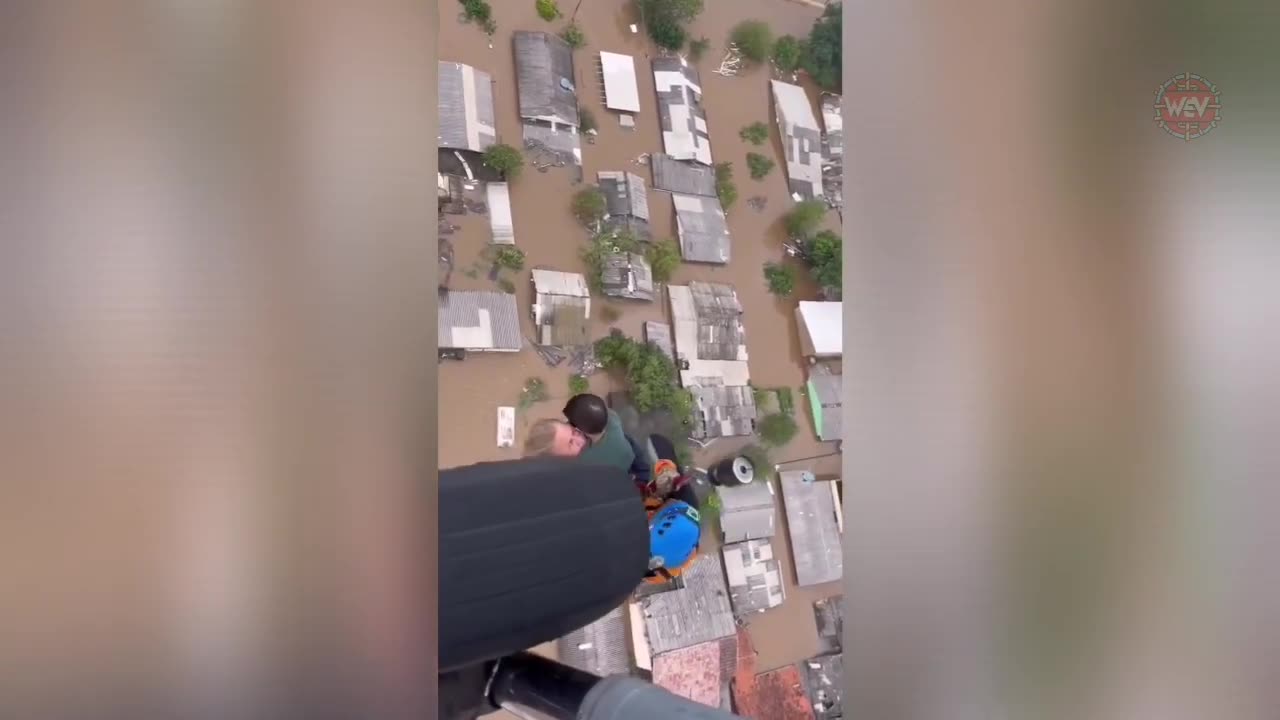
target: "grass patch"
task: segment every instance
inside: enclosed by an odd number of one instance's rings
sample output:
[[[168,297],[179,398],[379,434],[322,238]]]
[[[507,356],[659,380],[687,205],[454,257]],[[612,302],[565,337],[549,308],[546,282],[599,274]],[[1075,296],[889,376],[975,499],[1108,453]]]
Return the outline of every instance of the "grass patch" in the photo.
[[[589,382],[587,378],[581,375],[571,375],[568,381],[568,387],[571,396],[578,395],[589,391]]]
[[[519,409],[525,410],[537,403],[547,400],[549,396],[544,382],[541,378],[535,377],[530,377],[526,381],[522,389],[518,403]]]

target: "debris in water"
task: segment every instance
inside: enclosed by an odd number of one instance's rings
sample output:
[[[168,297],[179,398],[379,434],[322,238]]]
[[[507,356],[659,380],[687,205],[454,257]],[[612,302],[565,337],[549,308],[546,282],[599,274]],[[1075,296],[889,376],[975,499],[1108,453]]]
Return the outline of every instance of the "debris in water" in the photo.
[[[767,205],[767,197],[763,196],[754,196],[748,199],[747,204],[754,209],[761,212]]]
[[[497,410],[497,446],[501,448],[508,448],[514,446],[515,432],[515,408],[511,406],[500,406]]]

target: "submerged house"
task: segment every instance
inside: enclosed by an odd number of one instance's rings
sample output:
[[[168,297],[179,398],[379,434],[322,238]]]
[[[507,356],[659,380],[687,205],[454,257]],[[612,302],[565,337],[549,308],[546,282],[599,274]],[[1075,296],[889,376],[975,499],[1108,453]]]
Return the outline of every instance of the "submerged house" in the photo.
[[[809,375],[806,388],[816,433],[819,439],[824,442],[839,441],[843,440],[842,431],[842,375],[826,365],[815,365]]]
[[[727,264],[730,259],[730,238],[726,216],[717,197],[689,195],[673,193],[672,197],[676,218],[677,230],[682,257],[687,262],[715,264]]]
[[[610,255],[605,258],[601,275],[601,290],[606,295],[625,299],[652,302],[655,297],[655,286],[653,280],[651,267],[645,257],[636,253],[624,252]]]
[[[796,316],[800,336],[802,353],[812,360],[822,360],[837,359],[842,356],[843,322],[842,301],[800,301],[796,310]]]
[[[640,613],[644,623],[648,649],[655,658],[664,653],[704,643],[735,636],[736,627],[726,588],[724,572],[718,554],[699,555],[681,577],[685,583],[683,588],[648,596],[640,601]]]
[[[696,69],[680,56],[654,58],[652,62],[663,141],[666,154],[677,160],[693,161],[709,166],[713,164],[705,112],[701,103],[702,93],[700,79]]]
[[[717,197],[715,171],[711,167],[680,161],[661,153],[653,153],[649,159],[653,178],[653,185],[655,189],[679,194],[712,197]]]
[[[830,483],[817,481],[810,471],[785,471],[778,474],[790,537],[797,586],[807,586],[837,581],[842,578],[843,560],[840,529],[834,495]]]
[[[597,175],[599,187],[605,198],[606,204],[606,215],[603,223],[605,228],[614,231],[625,231],[642,241],[652,241],[652,235],[649,224],[649,209],[647,192],[644,180],[633,173],[617,171],[600,171]]]
[[[823,170],[824,188],[828,202],[836,207],[842,207],[843,165],[844,153],[842,119],[842,96],[825,92],[820,98],[823,127]]]
[[[693,436],[701,439],[752,434],[755,428],[756,412],[753,389],[749,386],[749,374],[741,305],[732,286],[713,283],[693,282],[686,286],[668,286],[672,315],[672,328],[681,384],[693,394],[696,404]]]
[[[722,542],[726,544],[739,543],[751,540],[772,538],[775,533],[775,497],[772,484],[764,477],[763,469],[758,480],[739,486],[716,487],[716,492],[720,500],[719,523],[722,535]]]
[[[771,84],[775,101],[776,116],[784,147],[788,185],[793,198],[797,201],[824,198],[822,181],[823,175],[822,134],[805,91],[800,86],[774,80]]]
[[[534,292],[532,311],[538,345],[548,346],[581,346],[589,343],[590,295],[585,277],[580,274],[541,269],[533,269],[531,275]]]
[[[507,292],[445,290],[439,294],[438,309],[438,347],[442,350],[458,350],[472,352],[518,352],[523,344],[515,296]]]
[[[581,164],[581,148],[578,134],[579,120],[577,91],[574,82],[574,67],[572,50],[564,40],[557,36],[546,32],[516,31],[513,35],[519,107],[526,142],[573,160],[577,164]]]
[[[729,686],[737,660],[737,640],[735,636],[712,641],[665,653],[656,657],[653,662],[652,677],[653,684],[674,694],[704,705],[730,711]]]
[[[640,113],[639,93],[634,58],[629,55],[600,51],[599,56],[601,85],[604,90],[605,107],[626,115]]]
[[[785,597],[780,561],[774,556],[772,544],[766,539],[759,539],[725,545],[722,550],[731,603],[736,615],[740,617],[765,611],[781,605]]]
[[[503,179],[496,172],[484,166],[481,160],[482,153],[497,142],[492,80],[489,74],[462,63],[438,61],[438,74],[439,121],[438,130],[438,173],[443,177],[464,178],[468,181],[495,181]],[[445,187],[446,194],[462,194],[460,186],[452,189]]]

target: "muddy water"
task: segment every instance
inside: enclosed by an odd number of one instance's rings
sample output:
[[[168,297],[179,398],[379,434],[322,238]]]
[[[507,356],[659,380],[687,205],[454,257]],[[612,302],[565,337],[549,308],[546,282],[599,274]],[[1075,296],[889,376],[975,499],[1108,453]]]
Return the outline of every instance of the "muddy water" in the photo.
[[[733,162],[740,198],[729,212],[733,261],[726,267],[686,265],[677,270],[674,282],[713,281],[734,284],[743,303],[752,380],[759,387],[790,387],[796,395],[800,433],[788,447],[774,453],[777,461],[828,453],[832,448],[817,442],[801,391],[806,376],[794,314],[797,300],[814,298],[812,285],[801,286],[793,299],[778,300],[768,293],[762,275],[763,264],[783,260],[781,217],[791,205],[778,133],[762,151],[738,138],[740,128],[758,120],[775,127],[767,68],[759,68],[730,79],[711,72],[719,64],[730,28],[744,17],[767,21],[777,34],[805,35],[821,10],[789,0],[708,0],[705,11],[690,28],[692,37],[709,37],[712,47],[699,65],[714,159]],[[588,43],[576,53],[577,86],[582,104],[596,116],[599,136],[594,144],[583,144],[584,177],[591,182],[599,170],[630,170],[649,180],[649,168],[634,162],[640,154],[662,151],[650,58],[657,51],[642,33],[631,34],[627,25],[636,21],[624,1],[585,0],[575,15]],[[439,458],[442,467],[516,457],[524,428],[539,417],[556,415],[568,393],[568,368],[550,368],[528,347],[519,353],[473,356],[462,362],[442,362],[439,373]],[[468,63],[493,75],[498,132],[502,141],[522,146],[510,34],[516,29],[558,31],[566,21],[547,23],[536,17],[533,0],[495,0],[493,4],[499,29],[492,42],[477,28],[458,23],[459,3],[440,0],[440,59]],[[517,245],[527,253],[527,265],[582,271],[578,253],[587,236],[569,213],[570,196],[578,189],[568,168],[552,168],[543,174],[530,167],[511,186]],[[817,651],[812,601],[839,592],[839,583],[811,588],[795,588],[783,516],[774,550],[781,557],[788,582],[786,603],[751,622],[761,670],[796,662]],[[642,108],[633,131],[620,129],[616,116],[605,109],[594,60],[601,49],[635,56]],[[488,240],[487,220],[481,216],[450,217],[460,227],[452,236],[456,255],[452,286],[461,289],[494,289],[485,269],[476,263]],[[496,406],[515,405],[525,378],[541,377],[552,398],[522,413],[517,422],[517,449],[496,448]],[[637,337],[644,320],[667,320],[664,304],[617,303],[621,316],[613,325]],[[670,196],[649,191],[651,222],[656,235],[675,236]],[[778,167],[762,181],[750,180],[744,157],[747,151],[771,152]],[[532,294],[527,271],[507,276],[514,282],[528,337],[534,332],[528,313]],[[719,459],[747,441],[720,440],[699,454],[699,462]],[[839,473],[839,458],[827,458],[810,465],[821,473]],[[593,391],[602,394],[612,388],[608,378],[599,373],[590,379]],[[593,332],[602,337],[609,328],[599,317],[599,300]],[[766,198],[764,210],[754,210],[746,201],[756,195]],[[574,11],[574,0],[560,0],[566,17]],[[809,87],[816,114],[817,91]],[[837,228],[834,212],[828,222]]]

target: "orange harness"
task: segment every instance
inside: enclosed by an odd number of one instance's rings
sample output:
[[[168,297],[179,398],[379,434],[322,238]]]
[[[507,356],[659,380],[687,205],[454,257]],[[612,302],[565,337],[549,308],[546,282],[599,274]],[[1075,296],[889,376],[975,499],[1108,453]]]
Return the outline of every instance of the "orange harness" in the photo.
[[[672,568],[658,568],[645,576],[644,582],[648,584],[664,584],[679,576],[694,563],[697,557],[697,553],[693,553],[685,563],[678,567]],[[669,479],[678,476],[679,472],[675,463],[666,459],[657,461],[654,468],[655,485],[658,478],[665,476]],[[663,505],[665,501],[657,497],[648,495],[644,499],[648,520],[652,521],[655,514]]]

